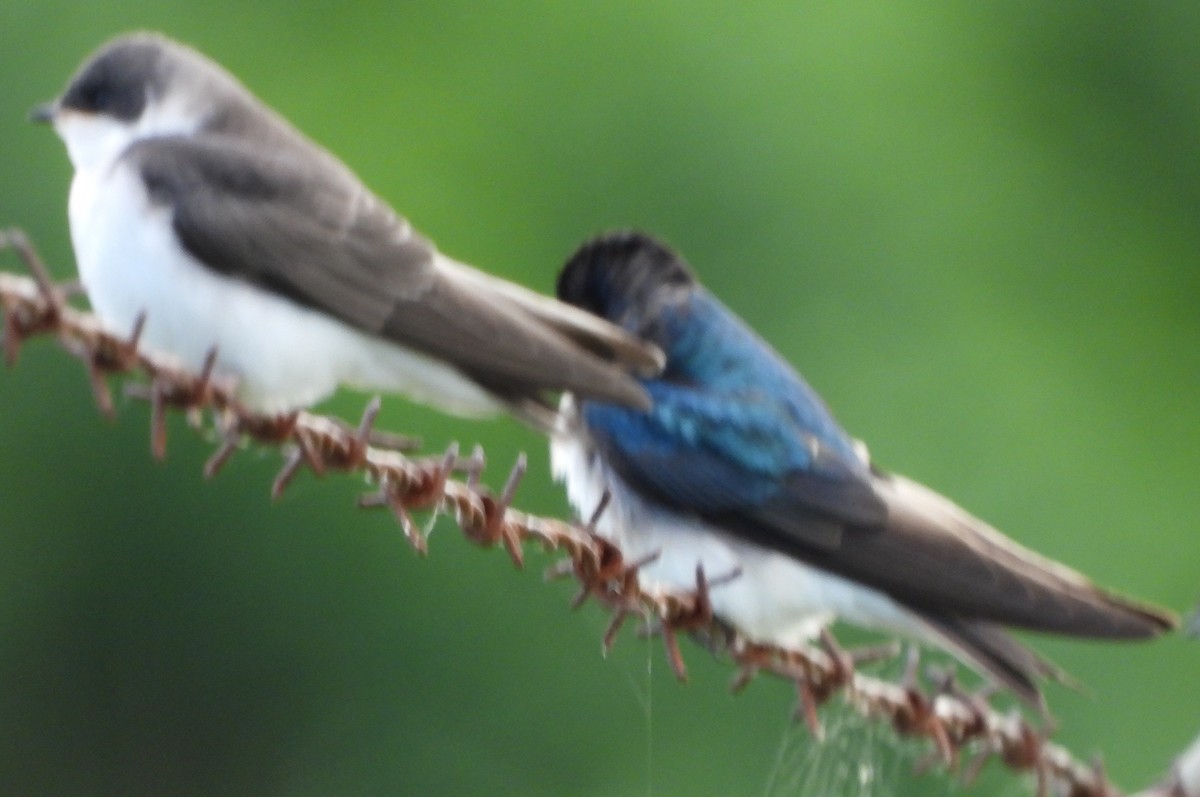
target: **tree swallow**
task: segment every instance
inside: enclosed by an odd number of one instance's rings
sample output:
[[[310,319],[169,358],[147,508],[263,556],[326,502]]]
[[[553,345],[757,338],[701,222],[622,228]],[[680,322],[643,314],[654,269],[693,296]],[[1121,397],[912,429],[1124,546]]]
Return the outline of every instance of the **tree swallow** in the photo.
[[[834,619],[938,644],[1034,705],[1042,705],[1037,679],[1058,672],[1004,631],[1003,625],[1080,637],[1127,639],[1152,637],[1176,625],[1169,614],[1101,590],[1077,572],[1024,549],[935,491],[872,465],[863,446],[848,436],[815,392],[783,358],[698,283],[680,256],[645,234],[608,234],[583,245],[567,262],[558,280],[558,298],[594,313],[659,346],[668,356],[662,375],[640,380],[654,403],[648,411],[566,394],[560,403],[562,431],[551,439],[552,467],[578,513],[589,516],[607,491],[611,500],[597,520],[597,532],[616,541],[629,561],[658,556],[638,571],[642,584],[695,590],[697,567],[718,583],[709,593],[716,617],[756,642],[792,647],[809,640]]]
[[[342,385],[407,394],[444,410],[469,415],[505,409],[543,427],[555,417],[546,392],[566,390],[627,406],[648,407],[647,394],[628,371],[652,372],[661,365],[659,352],[595,317],[445,257],[365,186],[343,163],[300,133],[217,64],[186,46],[156,34],[136,33],[111,40],[85,61],[59,98],[33,111],[32,120],[51,123],[65,144],[75,171],[68,202],[71,235],[82,283],[97,315],[118,334],[128,334],[145,313],[144,341],[197,369],[215,346],[217,374],[235,381],[243,401],[260,411],[279,412],[310,405]]]

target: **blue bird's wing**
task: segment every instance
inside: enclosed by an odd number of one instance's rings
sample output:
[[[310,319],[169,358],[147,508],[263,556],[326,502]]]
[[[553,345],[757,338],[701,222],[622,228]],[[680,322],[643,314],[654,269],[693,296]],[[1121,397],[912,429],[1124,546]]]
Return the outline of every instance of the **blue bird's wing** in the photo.
[[[753,534],[784,529],[798,542],[826,551],[840,546],[843,525],[878,526],[886,520],[886,507],[871,485],[868,469],[860,461],[852,460],[801,426],[787,408],[761,392],[742,390],[735,395],[705,392],[683,385],[657,381],[647,385],[655,404],[647,414],[610,405],[586,404],[585,414],[590,433],[606,460],[629,485],[677,509],[715,520],[730,528]]]
[[[876,472],[797,422],[794,414],[761,396],[720,394],[653,381],[647,386],[656,404],[648,414],[609,405],[585,404],[589,433],[607,462],[632,488],[679,511],[700,517],[723,529],[889,595],[929,619],[974,618],[1040,630],[1102,638],[1141,638],[1173,626],[1171,615],[1100,590],[1081,575],[1026,550],[938,494],[904,478]]]

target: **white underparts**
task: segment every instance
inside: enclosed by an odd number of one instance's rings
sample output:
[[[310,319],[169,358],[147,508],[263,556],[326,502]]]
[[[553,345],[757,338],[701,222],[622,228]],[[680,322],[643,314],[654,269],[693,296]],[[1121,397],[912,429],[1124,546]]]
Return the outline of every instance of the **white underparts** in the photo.
[[[102,321],[119,335],[129,334],[141,313],[147,315],[143,341],[152,348],[174,354],[187,367],[198,369],[211,349],[217,347],[217,375],[235,382],[244,401],[263,412],[280,412],[309,405],[333,393],[340,384],[385,392],[399,392],[450,412],[471,415],[489,414],[500,409],[490,396],[456,370],[436,360],[352,328],[332,318],[205,267],[182,248],[173,232],[169,208],[152,204],[136,171],[117,157],[132,133],[114,121],[73,115],[58,124],[76,167],[69,203],[70,227],[80,275],[91,304]]]
[[[564,396],[560,410],[564,432],[551,440],[551,461],[554,478],[565,483],[569,500],[580,517],[591,517],[607,488],[611,498],[597,525],[597,532],[615,542],[629,562],[657,553],[656,559],[638,571],[643,588],[665,587],[682,591],[695,590],[697,565],[709,581],[721,581],[709,592],[716,616],[755,641],[790,647],[809,641],[834,619],[926,640],[929,632],[918,618],[881,592],[808,566],[787,556],[740,539],[699,519],[658,505],[639,496],[612,471],[588,442],[571,396]]]

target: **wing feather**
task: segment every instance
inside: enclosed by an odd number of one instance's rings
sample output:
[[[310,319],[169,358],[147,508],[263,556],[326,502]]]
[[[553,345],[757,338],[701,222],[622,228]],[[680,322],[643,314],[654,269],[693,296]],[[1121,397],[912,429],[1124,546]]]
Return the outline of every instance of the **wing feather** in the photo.
[[[869,480],[865,465],[845,458],[804,431],[788,408],[771,403],[763,394],[732,396],[718,395],[656,380],[648,384],[654,406],[645,414],[619,407],[587,404],[584,411],[590,435],[607,460],[626,481],[678,509],[698,514],[727,527],[744,532],[786,521],[794,544],[807,549],[835,550],[840,546],[843,526],[849,523],[881,524],[887,513]]]
[[[533,302],[531,293],[515,286],[500,290],[504,282],[447,259],[386,205],[368,192],[350,172],[332,158],[301,159],[287,146],[266,155],[229,136],[201,135],[191,137],[150,139],[133,146],[127,156],[136,160],[152,199],[171,208],[174,228],[185,248],[206,266],[282,295],[303,306],[324,312],[354,327],[447,361],[502,399],[517,404],[544,400],[543,391],[571,390],[588,397],[639,407],[647,406],[645,392],[617,363],[654,364],[658,351],[599,319],[578,320],[568,307],[555,317],[551,298]]]

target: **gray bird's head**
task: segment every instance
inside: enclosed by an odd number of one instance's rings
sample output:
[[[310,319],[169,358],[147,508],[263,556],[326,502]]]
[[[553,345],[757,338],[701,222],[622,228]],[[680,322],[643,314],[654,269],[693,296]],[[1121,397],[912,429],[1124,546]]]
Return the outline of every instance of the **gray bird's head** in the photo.
[[[32,121],[50,123],[65,143],[74,168],[80,171],[106,167],[133,142],[149,137],[192,134],[202,129],[232,128],[275,127],[280,123],[227,71],[193,49],[155,33],[142,32],[123,35],[106,43],[82,64],[58,98],[35,109],[30,115]]]

